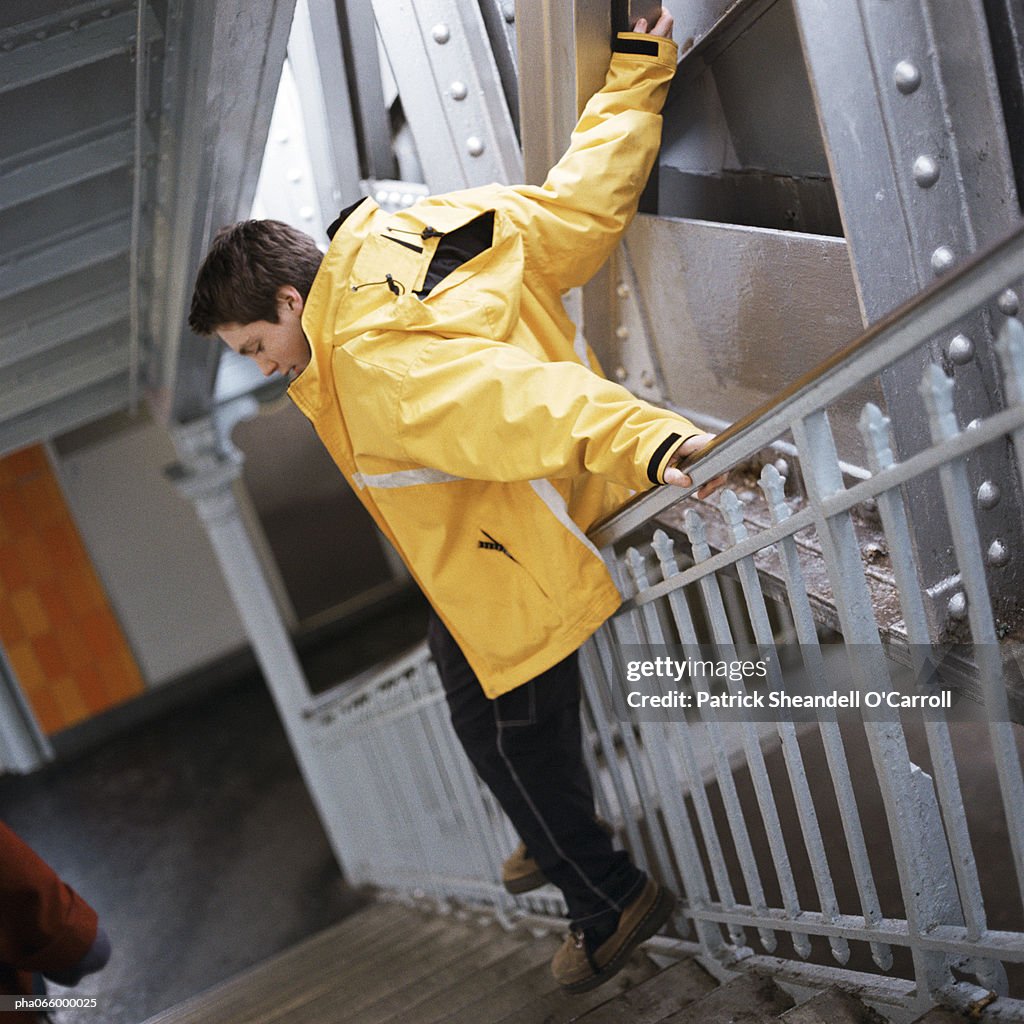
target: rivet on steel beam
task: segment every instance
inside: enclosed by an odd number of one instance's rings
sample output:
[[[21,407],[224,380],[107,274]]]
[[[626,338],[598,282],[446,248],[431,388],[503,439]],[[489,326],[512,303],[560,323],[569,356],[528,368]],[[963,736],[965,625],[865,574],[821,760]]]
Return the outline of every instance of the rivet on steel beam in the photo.
[[[616,293],[619,298],[627,298],[630,294],[630,288],[624,281],[620,281],[617,285],[616,289]]]
[[[615,371],[615,376],[618,381],[623,382],[626,380],[628,375],[626,369],[622,366],[618,366]]]
[[[510,24],[514,23],[515,19],[515,4],[510,0],[506,0],[502,4],[502,11],[505,21]]]
[[[397,191],[388,191],[388,200],[389,204],[396,207],[400,205],[401,199],[401,193]]]
[[[950,269],[953,265],[955,261],[955,256],[952,249],[948,246],[943,245],[935,249],[931,256],[931,266],[935,275],[941,275]]]
[[[449,90],[451,95],[454,100],[459,101],[465,100],[468,94],[468,88],[464,82],[456,80],[451,83]]]
[[[40,30],[35,33],[35,38],[40,41],[45,40],[47,36],[46,30]]]
[[[652,387],[654,383],[654,379],[653,375],[650,371],[646,370],[641,373],[641,382],[644,387]]]
[[[1016,292],[1012,289],[1005,289],[999,296],[997,302],[998,307],[1003,314],[1007,316],[1015,316],[1019,312],[1020,306],[1019,298]]]
[[[994,481],[986,480],[978,487],[977,496],[978,505],[984,510],[989,510],[995,507],[999,502],[1001,498],[1001,492],[999,487]]]
[[[922,155],[917,157],[913,165],[913,173],[916,183],[923,188],[930,188],[938,181],[940,174],[940,169],[936,160],[929,155]]]
[[[790,466],[787,460],[780,457],[774,461],[773,466],[780,476],[784,479],[788,478],[790,471]]]
[[[401,200],[401,205],[404,207],[409,207],[413,205],[415,201],[415,196],[410,193],[403,193]]]
[[[953,619],[960,620],[964,619],[967,614],[967,600],[966,595],[962,592],[958,592],[951,597],[947,604],[947,609],[948,613]]]
[[[469,154],[474,157],[479,157],[484,152],[485,146],[483,141],[478,136],[470,136],[466,141],[466,147]]]
[[[312,206],[304,205],[299,209],[299,214],[302,219],[308,221],[312,221],[314,217],[314,211]]]
[[[975,347],[973,341],[968,337],[962,333],[956,335],[950,342],[947,349],[947,353],[950,360],[959,365],[963,365],[968,363],[974,358],[975,352]]]
[[[910,61],[899,61],[894,70],[894,80],[899,91],[904,94],[910,94],[917,90],[921,83],[921,73],[918,67]]]
[[[447,43],[450,39],[450,30],[447,24],[443,23],[437,23],[431,31],[432,37],[436,43],[443,45]]]
[[[378,189],[375,194],[374,198],[378,204],[382,204],[387,202],[388,193],[387,190],[382,189]]]
[[[1010,551],[1002,540],[997,539],[992,541],[987,552],[986,559],[989,565],[995,567],[1003,567],[1008,564],[1010,557]]]
[[[965,429],[968,430],[974,430],[981,426],[982,420],[979,418],[975,418],[970,421],[967,425]]]
[[[296,183],[301,182],[303,175],[301,169],[293,167],[288,170],[287,175],[288,182]]]
[[[616,326],[615,333],[616,337],[620,340],[626,340],[629,336],[629,330],[627,326],[623,325]]]

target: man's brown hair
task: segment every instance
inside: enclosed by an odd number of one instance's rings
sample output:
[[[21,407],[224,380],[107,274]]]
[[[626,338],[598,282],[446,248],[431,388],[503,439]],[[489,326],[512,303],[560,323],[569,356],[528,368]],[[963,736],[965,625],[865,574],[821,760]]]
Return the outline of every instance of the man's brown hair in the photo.
[[[214,238],[209,251],[198,272],[188,322],[192,330],[199,335],[213,335],[219,326],[231,323],[248,324],[257,321],[278,322],[277,291],[282,286],[293,286],[306,300],[323,255],[309,236],[280,221],[272,220],[248,220],[221,229]]]

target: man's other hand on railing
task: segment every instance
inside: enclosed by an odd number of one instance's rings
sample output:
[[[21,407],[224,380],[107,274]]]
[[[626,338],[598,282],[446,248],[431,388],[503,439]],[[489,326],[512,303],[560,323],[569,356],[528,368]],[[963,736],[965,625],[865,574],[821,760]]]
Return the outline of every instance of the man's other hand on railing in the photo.
[[[664,471],[664,480],[666,484],[684,488],[692,486],[692,478],[678,467],[692,455],[701,451],[713,440],[716,435],[707,433],[691,436],[679,447],[673,457],[672,464]],[[697,497],[703,499],[725,484],[728,478],[728,473],[719,476],[703,485],[697,492]]]

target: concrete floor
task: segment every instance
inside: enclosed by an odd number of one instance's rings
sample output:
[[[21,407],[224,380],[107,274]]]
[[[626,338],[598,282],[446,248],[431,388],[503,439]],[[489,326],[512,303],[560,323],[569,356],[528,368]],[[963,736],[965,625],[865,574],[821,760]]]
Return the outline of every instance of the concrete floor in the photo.
[[[31,776],[0,778],[0,816],[96,908],[115,948],[106,970],[85,980],[75,991],[98,996],[101,1008],[88,1019],[109,1024],[137,1024],[340,920],[364,902],[344,884],[259,672],[253,671],[216,690]],[[329,674],[342,679],[381,655],[372,636],[380,627],[363,626],[353,635],[335,637],[333,643],[307,653],[309,674],[321,689]],[[416,632],[420,626],[415,608],[398,632]],[[384,620],[385,636],[396,639]]]

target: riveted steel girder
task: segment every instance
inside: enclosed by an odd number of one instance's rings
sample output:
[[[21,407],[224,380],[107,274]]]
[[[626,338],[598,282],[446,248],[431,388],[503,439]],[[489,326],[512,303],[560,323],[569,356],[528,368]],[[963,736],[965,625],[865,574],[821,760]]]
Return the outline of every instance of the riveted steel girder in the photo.
[[[978,249],[1009,231],[1021,217],[981,0],[947,3],[886,4],[852,0],[793,0],[865,319],[872,323]],[[908,457],[928,444],[927,420],[917,386],[927,362],[938,362],[953,379],[956,411],[962,427],[1004,406],[992,345],[994,329],[1019,302],[1010,296],[968,317],[934,340],[930,347],[884,372],[882,380],[899,458]],[[1008,481],[999,505],[978,509],[985,545],[999,539],[1011,557],[992,571],[990,585],[1001,616],[1012,617],[1024,582],[1024,518],[1012,453],[1000,445],[974,453],[969,469],[976,489],[988,480]],[[958,572],[936,481],[923,480],[913,488],[914,537],[922,572],[921,587],[931,594],[932,629],[938,633],[948,625],[944,581],[955,580]]]

